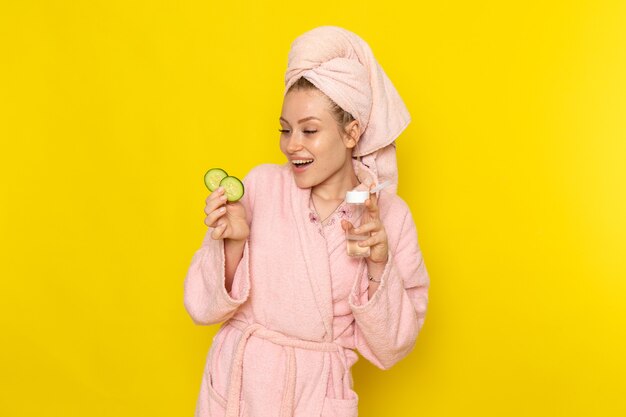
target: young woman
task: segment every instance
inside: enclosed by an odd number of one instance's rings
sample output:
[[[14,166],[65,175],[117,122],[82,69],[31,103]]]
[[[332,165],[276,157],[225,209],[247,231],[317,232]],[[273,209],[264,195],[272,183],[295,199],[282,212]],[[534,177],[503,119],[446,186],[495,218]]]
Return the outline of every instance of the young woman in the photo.
[[[367,44],[358,36],[342,28],[326,26],[309,31],[294,40],[289,56],[285,94],[280,120],[280,147],[289,162],[283,165],[264,164],[251,170],[244,180],[245,194],[238,203],[227,203],[222,188],[207,197],[205,211],[208,230],[200,249],[195,253],[185,280],[185,307],[196,324],[207,325],[224,322],[215,337],[207,358],[195,416],[260,417],[357,417],[358,396],[353,389],[351,368],[358,358],[355,349],[378,368],[388,369],[411,352],[426,315],[429,278],[419,246],[415,225],[405,202],[394,193],[397,176],[394,141],[411,118],[395,89],[374,58]],[[344,201],[347,190],[369,190],[387,179],[393,185],[371,195],[362,218]],[[371,249],[368,257],[348,257],[345,237],[347,232],[369,232],[372,236],[358,244]]]

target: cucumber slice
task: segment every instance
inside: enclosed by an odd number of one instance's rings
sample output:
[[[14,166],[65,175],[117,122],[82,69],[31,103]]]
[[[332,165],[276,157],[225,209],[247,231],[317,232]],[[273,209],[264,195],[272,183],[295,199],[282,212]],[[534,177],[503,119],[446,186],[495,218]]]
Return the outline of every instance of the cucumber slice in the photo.
[[[220,181],[229,175],[222,169],[218,168],[213,168],[208,170],[205,174],[204,179],[205,184],[210,191],[212,192],[219,187]]]
[[[232,176],[225,176],[221,181],[219,185],[225,189],[225,194],[229,202],[233,202],[237,201],[243,197],[244,193],[244,186],[242,182],[236,177]]]

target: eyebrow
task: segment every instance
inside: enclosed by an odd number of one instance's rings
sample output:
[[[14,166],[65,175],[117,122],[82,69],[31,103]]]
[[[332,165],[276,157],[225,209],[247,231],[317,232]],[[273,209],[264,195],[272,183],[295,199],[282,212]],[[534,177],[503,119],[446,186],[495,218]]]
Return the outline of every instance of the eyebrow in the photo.
[[[298,121],[298,123],[302,123],[309,120],[315,119],[320,121],[322,120],[318,118],[313,116],[309,116],[309,117],[304,118]],[[288,123],[288,121],[282,117],[280,117],[279,120],[283,121],[287,123]]]

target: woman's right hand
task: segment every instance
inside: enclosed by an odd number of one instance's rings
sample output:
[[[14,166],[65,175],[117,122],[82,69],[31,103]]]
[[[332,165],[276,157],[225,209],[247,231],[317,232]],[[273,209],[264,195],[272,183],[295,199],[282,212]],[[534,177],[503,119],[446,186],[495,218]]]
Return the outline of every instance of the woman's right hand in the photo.
[[[228,203],[225,195],[225,191],[223,187],[219,187],[206,199],[205,214],[206,212],[205,224],[210,227],[214,228],[211,234],[212,239],[230,239],[234,241],[245,241],[249,235],[249,228],[245,209],[241,202]]]

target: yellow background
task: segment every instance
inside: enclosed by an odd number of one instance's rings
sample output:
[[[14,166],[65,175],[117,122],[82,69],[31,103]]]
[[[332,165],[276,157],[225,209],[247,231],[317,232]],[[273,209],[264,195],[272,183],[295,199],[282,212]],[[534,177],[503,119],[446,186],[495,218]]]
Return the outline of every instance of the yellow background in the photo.
[[[399,192],[412,209],[432,283],[427,321],[412,354],[389,371],[381,371],[361,358],[353,369],[361,416],[626,416],[626,250],[626,1],[613,1],[281,2],[147,1],[4,1],[0,7],[0,184],[1,288],[0,416],[192,416],[205,360],[216,327],[194,326],[183,307],[183,282],[190,260],[205,233],[203,172],[219,165],[238,177],[260,162],[283,162],[278,146],[278,124],[288,50],[294,37],[320,24],[341,25],[365,38],[404,99],[414,120],[398,141],[400,180]]]

